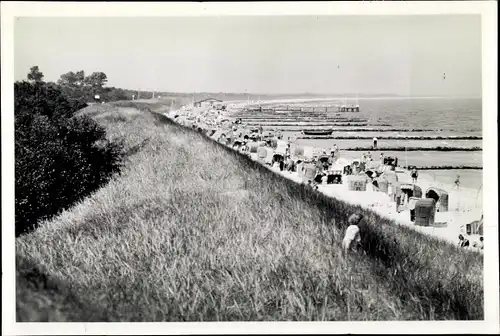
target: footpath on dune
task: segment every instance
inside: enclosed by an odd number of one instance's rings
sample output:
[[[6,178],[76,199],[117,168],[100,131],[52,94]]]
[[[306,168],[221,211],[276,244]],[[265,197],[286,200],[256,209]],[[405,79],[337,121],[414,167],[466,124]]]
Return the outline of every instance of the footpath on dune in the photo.
[[[369,210],[331,198],[297,184],[193,130],[182,127],[156,112],[162,108],[129,103],[94,106],[81,112],[91,115],[106,127],[110,140],[123,142],[127,151],[126,163],[120,175],[94,194],[33,232],[16,239],[17,263],[36,265],[37,273],[50,280],[52,292],[64,291],[76,306],[93,310],[93,315],[60,313],[45,318],[54,321],[229,321],[328,320],[397,320],[483,319],[483,261],[481,253],[460,250],[454,246],[397,225]],[[365,213],[367,224],[360,251],[343,258],[340,247],[347,217],[356,210]],[[18,295],[18,303],[25,303],[17,316],[26,319],[34,304],[25,297]],[[43,288],[31,286],[31,290],[43,297],[47,295]],[[37,310],[43,310],[45,306],[38,301]]]

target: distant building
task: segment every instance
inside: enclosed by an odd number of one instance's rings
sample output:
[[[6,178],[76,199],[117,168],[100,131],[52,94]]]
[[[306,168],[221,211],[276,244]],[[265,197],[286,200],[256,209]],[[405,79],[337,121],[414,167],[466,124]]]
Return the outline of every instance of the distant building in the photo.
[[[222,103],[222,100],[220,100],[213,98],[207,98],[205,99],[204,99],[194,102],[194,107],[212,107],[217,104],[220,103]]]

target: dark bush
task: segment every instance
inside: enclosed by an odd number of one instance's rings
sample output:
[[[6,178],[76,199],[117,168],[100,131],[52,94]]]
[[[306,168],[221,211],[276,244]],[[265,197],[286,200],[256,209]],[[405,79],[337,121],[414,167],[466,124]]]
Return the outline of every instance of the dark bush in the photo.
[[[73,116],[83,105],[80,101],[70,99],[54,84],[41,83],[15,82],[15,228],[16,236],[34,229],[38,221],[51,217],[97,189],[109,180],[112,174],[120,170],[122,150],[121,146],[107,141],[104,129],[88,116]]]

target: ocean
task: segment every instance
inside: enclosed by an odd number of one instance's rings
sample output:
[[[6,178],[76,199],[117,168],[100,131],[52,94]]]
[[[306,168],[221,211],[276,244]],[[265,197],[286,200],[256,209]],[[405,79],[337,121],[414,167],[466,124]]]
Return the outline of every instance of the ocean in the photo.
[[[359,99],[360,113],[369,118],[372,122],[381,121],[395,126],[417,128],[440,129],[444,131],[451,131],[457,134],[482,134],[482,100],[478,98],[419,98],[397,99]]]

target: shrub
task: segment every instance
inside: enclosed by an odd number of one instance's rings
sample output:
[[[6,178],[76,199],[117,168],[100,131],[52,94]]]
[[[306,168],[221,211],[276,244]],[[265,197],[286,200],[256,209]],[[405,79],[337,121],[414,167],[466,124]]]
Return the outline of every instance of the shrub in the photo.
[[[75,112],[83,106],[80,102],[68,99],[56,85],[49,83],[40,83],[16,82],[15,87],[15,230],[17,236],[34,228],[39,220],[49,218],[98,188],[109,179],[112,174],[120,170],[121,147],[106,140],[105,130],[88,116],[74,116]]]

